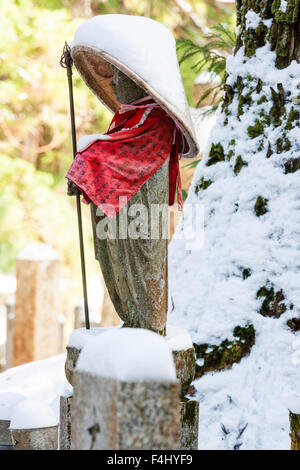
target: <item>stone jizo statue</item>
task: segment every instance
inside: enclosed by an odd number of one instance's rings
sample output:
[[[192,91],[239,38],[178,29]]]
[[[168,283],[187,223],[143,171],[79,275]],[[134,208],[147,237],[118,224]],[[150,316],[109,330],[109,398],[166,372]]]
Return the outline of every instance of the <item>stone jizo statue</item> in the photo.
[[[187,105],[176,56],[175,42],[170,32],[163,26],[148,18],[123,15],[104,15],[88,19],[76,32],[71,51],[76,68],[88,86],[105,105],[115,113],[107,133],[103,135],[86,136],[79,141],[77,155],[67,175],[70,195],[78,190],[82,193],[84,202],[90,203],[94,237],[95,255],[99,262],[109,294],[117,312],[126,327],[142,327],[165,335],[168,302],[167,249],[167,206],[174,203],[176,190],[180,204],[181,189],[178,159],[182,155],[192,157],[199,152]],[[104,227],[109,228],[111,236],[105,235]]]

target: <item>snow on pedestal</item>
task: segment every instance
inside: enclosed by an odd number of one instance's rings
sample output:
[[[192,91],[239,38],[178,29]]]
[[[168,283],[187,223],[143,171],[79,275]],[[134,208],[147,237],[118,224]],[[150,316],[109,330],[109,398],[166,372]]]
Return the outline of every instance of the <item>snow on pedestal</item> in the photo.
[[[31,243],[22,250],[17,257],[16,268],[17,285],[14,324],[14,333],[13,364],[18,365],[54,355],[59,352],[59,326],[58,319],[60,311],[59,304],[59,262],[56,251],[47,245],[40,243]]]
[[[72,385],[72,378],[73,372],[76,366],[79,355],[83,347],[92,337],[97,336],[103,333],[112,329],[119,328],[123,325],[121,324],[114,327],[105,327],[91,328],[88,330],[84,328],[79,328],[72,331],[69,340],[67,348],[67,356],[65,364],[65,372],[68,382]]]
[[[11,419],[10,427],[12,438],[14,445],[14,450],[56,450],[58,446],[58,424],[57,419],[51,407],[41,401],[26,399],[17,404],[14,409]]]
[[[25,399],[24,395],[14,392],[5,392],[0,394],[0,450],[6,448],[12,448],[12,442],[11,435],[9,429],[11,417],[15,406],[21,401]]]
[[[92,338],[84,345],[78,360],[73,379],[74,392],[72,407],[72,449],[117,449],[121,450],[162,449],[179,449],[180,433],[180,387],[176,379],[176,373],[170,349],[161,336],[148,330],[123,328],[104,332],[100,337]]]

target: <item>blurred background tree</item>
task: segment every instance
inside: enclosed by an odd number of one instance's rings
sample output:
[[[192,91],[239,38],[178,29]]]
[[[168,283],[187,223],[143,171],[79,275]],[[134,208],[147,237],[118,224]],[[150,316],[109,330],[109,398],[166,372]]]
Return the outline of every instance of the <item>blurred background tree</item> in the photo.
[[[178,42],[178,54],[181,59],[181,70],[190,106],[197,104],[193,98],[192,89],[196,76],[203,70],[211,70],[211,55],[207,50],[228,51],[228,45],[216,44],[219,32],[212,28],[221,24],[225,31],[231,31],[235,22],[234,5],[231,0],[81,0],[12,0],[0,3],[0,147],[1,151],[0,184],[0,271],[9,272],[13,270],[16,253],[27,243],[33,240],[45,242],[56,248],[62,261],[63,275],[68,276],[79,267],[75,202],[66,196],[65,174],[72,160],[67,87],[65,72],[58,64],[65,41],[71,42],[75,29],[87,18],[98,14],[119,13],[149,16],[163,23],[172,30]],[[105,132],[112,115],[95,99],[75,71],[74,78],[77,135]],[[92,237],[89,223],[85,223],[85,231],[88,267],[94,263]],[[89,209],[85,207],[82,213],[86,221],[89,217]],[[224,70],[213,70],[222,76]]]

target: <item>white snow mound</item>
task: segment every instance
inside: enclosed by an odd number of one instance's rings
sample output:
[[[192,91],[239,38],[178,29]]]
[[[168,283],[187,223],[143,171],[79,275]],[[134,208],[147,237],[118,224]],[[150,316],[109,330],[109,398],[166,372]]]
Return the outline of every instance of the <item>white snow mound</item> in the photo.
[[[193,347],[193,344],[190,336],[188,332],[188,331],[183,328],[178,327],[171,325],[167,325],[167,328],[166,335],[165,339],[169,348],[173,351],[187,350]]]
[[[70,335],[68,345],[69,347],[73,347],[77,349],[82,349],[86,343],[88,341],[93,337],[103,334],[105,332],[117,329],[121,327],[123,323],[122,321],[119,325],[110,327],[100,327],[88,329],[84,328],[81,328],[73,330]]]
[[[176,372],[171,351],[163,337],[149,330],[129,328],[123,328],[105,332],[99,337],[92,338],[85,344],[79,357],[76,369],[94,374],[111,378],[122,381],[132,382],[139,381],[176,381]]]
[[[10,429],[30,429],[43,428],[55,426],[58,424],[58,420],[50,406],[38,400],[26,399],[17,404],[14,409],[11,419]]]
[[[0,394],[0,420],[10,420],[14,408],[18,403],[27,398],[23,395],[12,391],[8,392],[5,392]]]

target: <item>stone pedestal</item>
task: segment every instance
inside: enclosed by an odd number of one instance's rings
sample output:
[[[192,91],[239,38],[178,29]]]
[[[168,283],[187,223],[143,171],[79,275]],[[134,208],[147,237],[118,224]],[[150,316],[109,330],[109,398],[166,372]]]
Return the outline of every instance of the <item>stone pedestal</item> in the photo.
[[[59,450],[70,450],[71,446],[71,415],[72,397],[68,397],[60,396],[60,410],[59,443]]]
[[[196,363],[195,360],[195,352],[193,347],[185,350],[172,351],[176,371],[176,375],[181,384],[181,426],[180,449],[183,450],[198,450],[198,428],[199,406],[198,402],[185,396],[188,394],[190,395],[194,392],[190,384],[195,378]]]
[[[194,380],[195,376],[196,363],[195,360],[195,352],[193,347],[185,350],[172,351],[173,357],[174,362],[176,370],[176,375],[181,384],[181,396],[184,397],[188,392],[189,387],[192,381]]]
[[[73,384],[73,375],[81,349],[78,349],[74,347],[67,346],[67,355],[65,365],[65,374],[68,381],[72,386]]]
[[[0,450],[12,450],[13,446],[10,432],[9,428],[10,424],[10,420],[0,420]]]
[[[73,377],[74,394],[72,405],[72,427],[71,450],[157,450],[180,449],[180,403],[179,399],[180,387],[178,383],[156,382],[125,382],[94,375],[87,372],[75,370]]]
[[[11,429],[12,440],[14,445],[14,450],[56,450],[58,447],[58,426],[51,427],[44,428],[26,429]]]
[[[6,367],[7,369],[11,367],[12,366],[13,356],[13,338],[14,316],[14,302],[10,302],[6,304],[6,311],[7,315],[6,320]]]
[[[300,450],[300,414],[296,414],[291,412],[289,412],[290,426],[291,446],[291,450]]]
[[[58,319],[60,311],[59,304],[59,263],[55,251],[46,245],[36,243],[30,245],[20,252],[18,257],[16,267],[17,286],[16,295],[14,326],[13,365],[16,366],[24,363],[46,358],[59,353],[59,324]]]
[[[198,436],[199,414],[199,402],[188,398],[181,399],[181,437],[180,450],[198,450]]]

